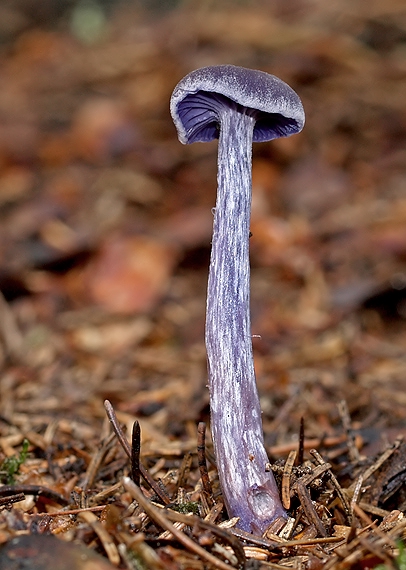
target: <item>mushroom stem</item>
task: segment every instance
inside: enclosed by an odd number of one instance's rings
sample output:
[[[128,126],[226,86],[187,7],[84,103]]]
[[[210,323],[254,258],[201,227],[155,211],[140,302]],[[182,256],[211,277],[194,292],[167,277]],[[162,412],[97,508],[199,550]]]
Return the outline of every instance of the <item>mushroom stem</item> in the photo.
[[[265,470],[268,459],[264,445],[260,405],[255,376],[251,335],[250,309],[249,231],[250,223],[252,172],[252,143],[254,126],[256,121],[254,113],[244,113],[236,108],[223,111],[219,121],[220,129],[218,153],[218,182],[208,286],[206,325],[206,341],[211,399],[211,427],[222,492],[229,515],[240,517],[238,527],[249,532],[262,533],[276,517],[286,517],[272,473]]]

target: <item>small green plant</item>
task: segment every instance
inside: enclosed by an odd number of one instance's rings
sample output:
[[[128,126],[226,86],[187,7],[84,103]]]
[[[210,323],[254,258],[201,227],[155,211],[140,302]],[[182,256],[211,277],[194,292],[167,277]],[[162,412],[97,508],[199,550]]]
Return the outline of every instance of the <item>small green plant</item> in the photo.
[[[404,542],[398,541],[397,544],[399,551],[399,552],[394,562],[394,567],[398,570],[406,570],[406,550]],[[381,564],[377,566],[376,565],[375,570],[391,570],[388,566],[384,564]]]
[[[27,457],[28,453],[29,441],[25,438],[22,444],[22,448],[19,454],[14,456],[8,457],[4,460],[0,467],[0,479],[2,483],[10,485],[15,482],[14,476],[18,473],[20,467],[25,461]]]
[[[180,503],[182,504],[171,505],[171,508],[176,511],[183,514],[187,514],[192,513],[196,515],[199,515],[199,505],[197,502],[189,501],[188,502]]]

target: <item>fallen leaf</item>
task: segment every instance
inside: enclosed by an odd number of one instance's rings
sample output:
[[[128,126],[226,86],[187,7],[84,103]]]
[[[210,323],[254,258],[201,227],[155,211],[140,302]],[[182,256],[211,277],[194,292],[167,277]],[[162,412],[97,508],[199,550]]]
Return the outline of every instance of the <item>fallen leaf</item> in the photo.
[[[72,145],[78,156],[92,162],[99,162],[133,149],[137,141],[138,135],[125,110],[121,104],[110,99],[96,98],[87,101],[78,111],[74,119],[71,132]]]
[[[32,570],[114,570],[114,568],[107,560],[90,549],[80,545],[63,541],[56,538],[52,535],[37,534],[39,535],[25,535],[14,538],[3,545],[0,551],[0,570],[24,570],[28,568]]]
[[[95,353],[114,354],[127,350],[141,341],[150,331],[152,326],[149,320],[141,317],[129,322],[123,322],[100,324],[93,326],[90,325],[81,327],[73,331],[70,337],[73,345],[81,350]]]
[[[157,240],[144,236],[135,236],[133,237],[116,237],[105,241],[95,259],[89,266],[87,271],[86,286],[92,300],[112,312],[125,313],[142,312],[150,310],[164,293],[167,288],[171,273],[177,258],[176,249]]]

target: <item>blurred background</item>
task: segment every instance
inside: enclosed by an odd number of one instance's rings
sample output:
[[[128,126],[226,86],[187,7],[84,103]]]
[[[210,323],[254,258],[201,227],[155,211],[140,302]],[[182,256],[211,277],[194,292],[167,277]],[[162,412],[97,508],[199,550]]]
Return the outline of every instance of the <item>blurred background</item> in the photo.
[[[168,112],[171,90],[186,73],[201,66],[228,63],[261,69],[281,77],[299,93],[306,111],[306,127],[299,136],[254,146],[251,256],[252,266],[252,324],[256,365],[268,444],[296,439],[300,416],[305,416],[308,436],[334,433],[341,420],[336,403],[346,398],[353,421],[371,446],[405,429],[406,335],[406,6],[403,0],[254,0],[250,1],[137,0],[9,0],[0,4],[0,391],[0,415],[37,431],[52,418],[70,417],[90,426],[104,416],[102,400],[109,397],[124,419],[141,418],[146,441],[192,437],[197,421],[209,417],[204,342],[205,295],[216,184],[216,143],[181,146]]]

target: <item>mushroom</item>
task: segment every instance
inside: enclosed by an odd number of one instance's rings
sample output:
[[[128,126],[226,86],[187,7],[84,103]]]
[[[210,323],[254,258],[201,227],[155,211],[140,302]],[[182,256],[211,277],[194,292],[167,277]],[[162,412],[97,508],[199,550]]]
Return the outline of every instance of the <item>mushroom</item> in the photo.
[[[298,133],[304,126],[304,111],[299,96],[283,81],[265,72],[228,65],[217,65],[195,70],[182,79],[175,88],[171,97],[170,110],[180,141],[184,144],[209,141],[218,138],[218,183],[207,294],[206,323],[205,335],[208,365],[212,435],[220,483],[229,517],[239,517],[238,527],[246,531],[261,534],[277,517],[286,517],[272,472],[266,469],[268,458],[264,445],[260,405],[254,368],[250,316],[250,279],[249,246],[252,175],[252,142],[266,141]]]

